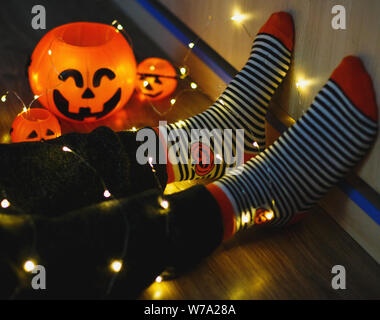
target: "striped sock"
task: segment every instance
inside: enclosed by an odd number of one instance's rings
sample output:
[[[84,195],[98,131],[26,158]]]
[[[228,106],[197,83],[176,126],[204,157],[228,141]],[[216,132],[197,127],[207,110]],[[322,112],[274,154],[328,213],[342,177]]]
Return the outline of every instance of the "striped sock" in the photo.
[[[311,208],[352,168],[364,157],[375,139],[377,131],[377,108],[372,82],[360,60],[355,57],[346,57],[334,72],[330,79],[315,99],[311,107],[304,116],[269,148],[255,158],[244,164],[241,173],[227,175],[220,180],[206,187],[218,202],[223,217],[225,229],[225,240],[239,230],[255,224],[267,223],[269,225],[282,226],[294,219],[296,213]]]
[[[206,111],[194,117],[160,128],[160,136],[169,137],[168,148],[168,182],[187,180],[199,178],[217,178],[224,174],[227,165],[225,159],[237,156],[235,148],[239,142],[235,130],[244,129],[244,139],[240,140],[242,151],[241,162],[249,159],[265,149],[265,119],[269,103],[276,90],[284,79],[290,67],[294,33],[293,22],[289,14],[281,12],[273,14],[259,32],[253,44],[251,55],[245,67],[237,74],[217,101]],[[214,129],[231,129],[229,151],[224,145],[227,136],[215,137],[210,144],[197,138],[191,139],[191,129],[207,130],[206,135]],[[191,160],[201,159],[202,154],[206,160],[192,165]],[[176,141],[170,142],[170,137],[177,137]],[[173,148],[176,143],[179,148]],[[224,161],[214,161],[219,158]],[[180,159],[178,164],[174,159]]]

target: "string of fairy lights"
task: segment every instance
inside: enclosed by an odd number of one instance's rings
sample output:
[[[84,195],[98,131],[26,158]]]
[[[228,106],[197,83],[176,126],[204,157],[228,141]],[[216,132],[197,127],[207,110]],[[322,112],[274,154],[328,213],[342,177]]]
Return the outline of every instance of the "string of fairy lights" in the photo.
[[[129,232],[128,225],[128,221],[126,220],[126,232],[121,255],[110,260],[109,269],[112,273],[109,283],[106,290],[106,296],[111,292],[118,273],[122,271],[128,244]],[[107,186],[103,179],[98,173],[96,169],[88,163],[84,157],[79,154],[69,146],[63,144],[62,152],[69,153],[76,157],[97,175],[103,188],[103,196],[105,200],[118,200]],[[36,229],[33,220],[30,216],[26,215],[33,231],[33,238],[31,242],[31,252],[29,256],[23,264],[23,268],[27,273],[31,273],[38,265],[36,249]],[[272,220],[274,218],[275,200],[273,199],[270,210],[265,211],[256,217],[252,217],[252,213],[246,213],[242,215],[242,225],[248,225]],[[187,51],[181,64],[178,68],[178,78],[181,80],[187,80],[190,75],[190,69],[186,63],[192,51],[196,46],[200,39],[200,36],[187,44]],[[164,192],[153,163],[153,158],[149,157],[149,164],[161,193],[157,203],[161,207],[163,215],[167,213],[170,207],[170,203],[164,196]],[[9,94],[14,94],[23,106],[22,112],[27,112],[38,99],[43,95],[56,88],[59,84],[56,87],[49,89],[44,93],[34,96],[32,101],[27,106],[16,92],[12,91],[8,91],[0,97],[1,102],[6,103]],[[228,21],[232,21],[242,27],[250,39],[254,39],[244,23],[247,16],[237,11]],[[188,81],[188,88],[182,90],[174,97],[169,101],[172,108],[175,105],[183,93],[190,91],[201,90],[196,82],[192,81]],[[1,192],[0,206],[4,209],[14,208],[16,212],[23,212],[10,203],[4,190]],[[122,32],[133,49],[133,42],[121,24],[116,19],[110,24],[115,27],[116,32]],[[299,95],[310,83],[310,81],[300,77],[296,82],[296,86]],[[55,67],[52,58],[53,51],[51,43],[48,53],[51,60],[51,65],[55,72],[59,75],[58,71]],[[151,100],[147,100],[151,106],[153,110],[161,116],[169,112],[171,108],[165,113],[161,113]],[[270,188],[272,189],[272,182],[270,176],[270,168],[266,168],[268,175]],[[164,275],[160,275],[154,280],[160,284],[164,279]],[[213,20],[212,16],[209,16],[205,30],[210,26]],[[259,144],[253,140],[253,146],[260,152]],[[175,123],[180,126],[185,124],[184,120],[179,120]],[[216,158],[222,161],[223,157],[217,153]],[[132,127],[130,131],[136,132],[139,129]],[[229,107],[220,100],[223,105],[227,108]],[[122,214],[126,219],[126,215]]]

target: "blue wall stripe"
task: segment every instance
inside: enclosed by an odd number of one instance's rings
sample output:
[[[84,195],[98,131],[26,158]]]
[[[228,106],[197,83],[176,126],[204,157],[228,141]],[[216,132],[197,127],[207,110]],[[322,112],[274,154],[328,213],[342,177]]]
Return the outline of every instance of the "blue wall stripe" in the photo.
[[[338,184],[338,187],[369,216],[380,226],[380,210],[361,193],[352,186],[347,181],[343,181]],[[196,39],[191,39],[176,27],[177,26],[164,15],[148,0],[138,0],[141,6],[155,18],[159,22],[164,26],[181,42],[186,46]],[[232,75],[226,71],[210,56],[203,51],[199,46],[195,46],[192,52],[200,59],[225,82],[228,83],[232,80]],[[279,132],[283,132],[285,125],[281,124],[281,125],[278,124],[279,120],[278,119],[270,122]]]
[[[358,191],[346,181],[338,183],[339,188],[354,202],[369,216],[379,225],[380,225],[380,210],[373,205],[370,201],[366,199],[364,195]]]

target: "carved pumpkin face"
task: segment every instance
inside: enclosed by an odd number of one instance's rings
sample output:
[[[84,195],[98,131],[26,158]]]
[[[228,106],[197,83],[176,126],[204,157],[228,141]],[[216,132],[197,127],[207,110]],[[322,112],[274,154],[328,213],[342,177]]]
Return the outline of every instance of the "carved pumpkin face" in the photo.
[[[112,26],[96,23],[79,22],[67,24],[51,30],[38,44],[33,53],[29,70],[29,79],[33,92],[38,96],[41,103],[58,116],[70,121],[79,122],[90,122],[106,118],[124,106],[131,96],[135,88],[136,70],[136,63],[132,49],[119,31]]]
[[[138,88],[148,99],[153,100],[159,100],[164,98],[168,96],[174,92],[177,86],[177,76],[176,71],[172,65],[166,60],[159,58],[153,58],[144,59],[137,67],[138,79]]]
[[[61,128],[59,123],[56,117],[52,113],[45,109],[39,108],[32,108],[28,110],[21,113],[16,117],[14,121],[10,132],[11,136],[12,143],[21,142],[36,141],[53,139],[59,137],[61,134]]]

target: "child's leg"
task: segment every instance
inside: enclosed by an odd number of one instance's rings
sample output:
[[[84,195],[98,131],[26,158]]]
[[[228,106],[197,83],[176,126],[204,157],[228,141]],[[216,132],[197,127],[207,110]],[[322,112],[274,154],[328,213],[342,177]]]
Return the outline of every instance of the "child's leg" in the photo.
[[[219,204],[225,220],[225,236],[228,237],[240,229],[265,222],[278,226],[284,225],[291,220],[296,212],[307,210],[313,206],[367,154],[375,139],[378,127],[376,100],[371,80],[358,57],[347,57],[334,72],[330,79],[315,99],[311,107],[304,116],[269,148],[255,158],[246,163],[241,173],[228,175],[207,187]],[[260,208],[273,208],[273,214],[270,210],[267,217],[265,211],[256,210]]]
[[[254,41],[251,54],[248,61],[241,71],[237,74],[216,102],[206,111],[189,119],[172,124],[160,129],[162,134],[164,130],[166,135],[179,138],[179,142],[173,141],[167,143],[169,163],[167,169],[169,182],[201,178],[216,178],[222,176],[225,171],[225,163],[214,165],[216,158],[224,155],[223,144],[223,138],[215,138],[212,146],[201,143],[196,139],[191,142],[191,134],[194,129],[211,131],[215,129],[229,129],[233,131],[232,146],[236,146],[236,129],[244,129],[244,159],[248,160],[265,149],[265,119],[269,103],[280,84],[286,76],[290,66],[293,47],[294,29],[292,18],[289,14],[282,12],[273,14],[259,32]],[[196,158],[201,154],[206,155],[206,163],[191,164],[191,158]],[[175,143],[182,148],[180,155],[176,154],[178,149],[172,148]],[[174,159],[179,159],[181,163],[176,164]]]

